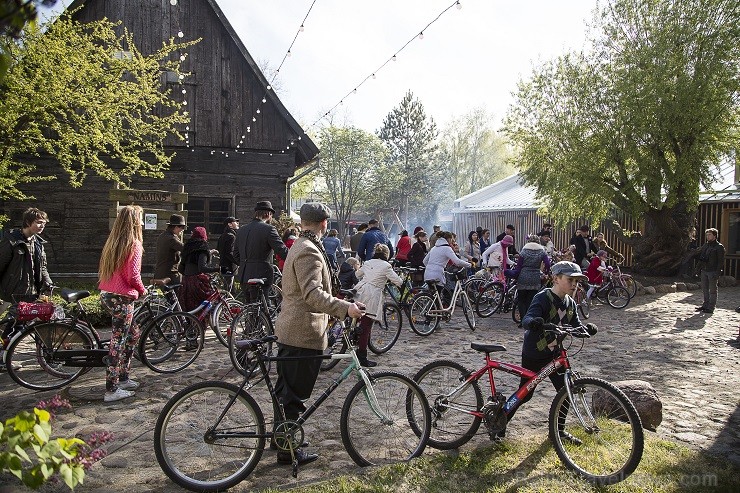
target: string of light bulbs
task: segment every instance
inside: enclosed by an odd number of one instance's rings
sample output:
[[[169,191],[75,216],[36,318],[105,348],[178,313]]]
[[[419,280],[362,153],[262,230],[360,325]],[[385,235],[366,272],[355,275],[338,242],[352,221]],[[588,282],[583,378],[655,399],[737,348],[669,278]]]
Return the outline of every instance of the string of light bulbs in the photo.
[[[339,106],[343,104],[345,99],[357,93],[358,89],[360,88],[370,80],[376,79],[377,75],[389,63],[397,60],[399,54],[409,46],[415,40],[423,40],[425,32],[445,14],[454,7],[459,11],[462,7],[460,0],[456,0],[444,9],[433,19],[428,23],[416,34],[412,37],[388,59],[368,75],[350,91],[346,94],[333,106],[315,121],[303,130],[303,134],[291,139],[284,149],[280,149],[280,153],[284,153],[291,148],[295,144],[296,140],[300,141],[303,135],[307,135],[308,131],[316,126],[324,119],[333,113]],[[256,114],[260,113],[259,107],[251,118],[254,124],[257,120]],[[302,22],[299,32],[303,31],[305,20],[303,24]],[[271,90],[271,85],[267,85],[267,91]],[[263,96],[262,102],[263,104],[267,101]],[[313,3],[309,9],[309,13],[313,7]],[[290,55],[286,54],[283,61]],[[248,132],[251,127],[247,127]],[[238,151],[240,146],[236,146]],[[274,154],[270,152],[270,157]],[[289,48],[288,53],[291,53]]]

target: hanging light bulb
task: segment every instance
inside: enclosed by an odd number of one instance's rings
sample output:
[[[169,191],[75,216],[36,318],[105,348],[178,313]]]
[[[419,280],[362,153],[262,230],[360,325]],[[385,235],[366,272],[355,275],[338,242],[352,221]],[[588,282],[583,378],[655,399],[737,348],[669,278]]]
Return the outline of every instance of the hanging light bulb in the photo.
[[[261,113],[261,109],[260,111],[259,107],[256,111],[257,114]]]
[[[179,38],[183,38],[184,37],[184,33],[182,31],[178,31],[177,35]]]
[[[245,135],[243,135],[242,134],[241,139],[244,139],[245,137]]]
[[[247,128],[247,132],[250,133],[251,131],[251,127],[248,126]]]
[[[376,79],[376,75],[374,72],[372,75],[372,79]]]
[[[176,6],[178,2],[178,0],[170,0],[170,4],[173,6]]]
[[[190,127],[188,126],[186,126],[186,130],[190,130]]]
[[[185,61],[186,57],[184,54],[180,56],[180,61]]]
[[[269,90],[271,90],[271,85],[267,85],[266,89]]]
[[[456,3],[456,7],[459,11],[462,7],[462,6],[460,2],[461,1],[457,1]]]
[[[292,55],[291,51],[289,49],[288,52],[286,54],[287,57],[291,57]]]
[[[184,80],[185,76],[182,74],[180,74],[178,78],[180,79],[178,80]]]
[[[253,117],[252,120],[254,122],[256,122],[256,117]]]
[[[182,94],[186,94],[187,93],[186,89],[182,89]]]
[[[181,103],[185,106],[188,104],[186,100],[185,100]]]
[[[392,57],[392,61],[396,61],[397,59],[396,55],[393,55]]]
[[[304,32],[304,26],[302,23],[299,28],[299,32]]]
[[[424,39],[424,35],[423,32],[420,32],[418,36],[419,39],[422,40]]]
[[[261,101],[263,102],[261,103],[266,103],[266,98],[263,97]]]

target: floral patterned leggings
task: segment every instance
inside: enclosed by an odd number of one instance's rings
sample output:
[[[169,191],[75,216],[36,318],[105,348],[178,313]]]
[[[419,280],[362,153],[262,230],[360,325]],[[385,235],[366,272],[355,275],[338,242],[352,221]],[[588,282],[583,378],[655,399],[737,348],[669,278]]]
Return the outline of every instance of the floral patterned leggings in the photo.
[[[139,326],[133,322],[134,304],[134,299],[123,295],[102,291],[101,296],[101,302],[104,308],[112,314],[112,332],[108,355],[106,361],[108,365],[106,373],[106,390],[110,392],[116,391],[120,380],[128,380],[131,361],[133,351],[137,344],[140,334]]]

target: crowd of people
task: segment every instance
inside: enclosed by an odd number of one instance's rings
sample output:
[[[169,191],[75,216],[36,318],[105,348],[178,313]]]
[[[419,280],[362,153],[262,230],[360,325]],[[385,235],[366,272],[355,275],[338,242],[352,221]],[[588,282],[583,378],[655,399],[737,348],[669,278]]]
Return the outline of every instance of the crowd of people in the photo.
[[[449,269],[466,269],[471,276],[484,272],[504,280],[516,278],[524,336],[522,366],[536,372],[552,359],[552,341],[546,330],[550,325],[580,325],[572,295],[578,280],[587,278],[594,287],[603,281],[608,255],[618,259],[622,256],[607,244],[601,232],[592,238],[589,226],[581,226],[564,249],[558,251],[552,243],[552,225],[545,223],[539,233],[527,235],[521,249],[517,249],[515,226],[509,225],[492,241],[490,230],[480,227],[470,232],[461,247],[455,234],[435,225],[430,235],[419,225],[411,234],[403,230],[394,246],[376,218],[362,224],[346,240],[352,251],[346,256],[336,231],[328,228],[331,212],[326,205],[316,202],[304,204],[300,210],[300,225],[292,225],[280,234],[272,223],[275,210],[269,201],[257,202],[251,222],[241,225],[237,217],[228,217],[216,250],[209,247],[207,231],[201,226],[193,227],[187,241],[183,237],[188,226],[183,215],[173,214],[156,242],[155,277],[180,284],[179,297],[184,310],[192,309],[208,296],[213,288],[208,274],[220,272],[229,290],[235,277],[246,288],[247,300],[256,300],[261,294],[248,286],[247,279],[263,278],[265,295],[274,281],[273,261],[276,257],[282,277],[282,308],[275,322],[278,356],[289,358],[277,362],[276,392],[283,407],[283,416],[275,415],[275,422],[297,419],[314,388],[321,360],[296,358],[321,355],[328,345],[327,329],[329,317],[361,319],[357,354],[362,366],[372,367],[377,364],[366,356],[373,323],[383,315],[383,292],[387,282],[400,286],[402,282],[393,266],[423,268],[423,280],[444,287]],[[102,250],[99,267],[100,302],[112,316],[112,336],[106,363],[106,403],[132,397],[140,384],[130,377],[131,358],[140,333],[133,319],[134,301],[147,293],[141,278],[143,210],[132,204],[120,210]],[[37,299],[53,284],[47,270],[43,239],[39,236],[49,219],[45,212],[31,207],[24,213],[22,227],[6,234],[0,243],[0,298],[14,302]],[[705,301],[698,309],[711,314],[716,307],[717,281],[724,264],[724,248],[717,240],[717,229],[706,229],[706,241],[695,255],[703,266],[701,280]],[[300,448],[294,456],[300,465],[319,457]],[[355,302],[343,299],[339,288],[356,288]],[[293,459],[288,451],[278,451],[277,463],[290,464]],[[541,290],[543,274],[552,275],[552,287]],[[6,342],[14,325],[5,324],[2,341]],[[554,374],[553,383],[557,389],[563,384]],[[219,258],[217,266],[212,260],[215,252]]]

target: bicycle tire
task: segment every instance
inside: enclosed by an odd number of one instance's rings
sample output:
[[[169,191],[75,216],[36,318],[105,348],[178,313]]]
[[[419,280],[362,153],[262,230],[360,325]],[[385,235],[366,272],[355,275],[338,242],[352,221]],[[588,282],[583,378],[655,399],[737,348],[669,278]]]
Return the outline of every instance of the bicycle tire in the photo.
[[[637,283],[631,275],[627,274],[622,274],[620,277],[620,282],[622,286],[627,290],[632,299],[637,293]]]
[[[324,352],[325,355],[338,354],[342,354],[347,352],[347,344],[342,334],[342,330],[335,330],[337,324],[343,326],[347,321],[335,320],[333,324],[329,328],[326,332],[334,332],[335,336],[333,344],[328,345]],[[339,363],[340,359],[322,359],[321,362],[320,371],[327,371],[335,367]]]
[[[241,374],[250,378],[260,372],[256,358],[251,355],[249,350],[237,348],[236,343],[241,340],[259,339],[269,335],[273,335],[273,325],[268,315],[261,306],[253,305],[247,305],[233,321],[230,329],[229,340],[229,357],[234,368]],[[274,344],[270,342],[264,345],[264,355],[272,355],[274,350]],[[266,364],[269,371],[272,362],[267,360]]]
[[[468,325],[472,331],[475,331],[476,325],[475,313],[467,293],[463,292],[461,293],[462,303],[462,309]]]
[[[624,288],[619,286],[612,286],[607,293],[607,301],[610,306],[617,309],[622,309],[626,307],[629,303],[631,298],[628,291]]]
[[[382,354],[390,350],[395,344],[400,336],[402,324],[402,313],[400,308],[394,303],[384,303],[383,308],[383,316],[382,320],[375,320],[373,324],[368,344],[369,349],[375,354]]]
[[[475,310],[479,317],[486,318],[500,311],[502,306],[505,289],[502,283],[498,281],[493,281],[486,284],[478,295],[475,301]]]
[[[154,451],[160,467],[171,480],[183,488],[200,492],[223,491],[238,484],[252,472],[262,456],[265,445],[265,427],[263,413],[251,395],[235,385],[218,381],[206,381],[189,386],[179,392],[166,403],[159,415],[154,430]],[[219,418],[222,409],[225,413],[216,432],[222,427],[227,433],[245,432],[253,433],[254,437],[210,439],[208,435],[213,431],[215,420]],[[226,411],[227,403],[236,395],[236,399],[231,407]]]
[[[95,341],[86,330],[70,323],[57,321],[29,325],[12,339],[7,348],[5,358],[7,372],[15,382],[24,387],[34,390],[49,390],[61,388],[88,371],[90,367],[66,366],[64,360],[54,355],[59,350],[87,350],[97,348]]]
[[[515,323],[519,324],[523,321],[518,307],[518,290],[517,286],[513,286],[510,291],[512,307],[512,319]]]
[[[430,431],[430,409],[423,391],[413,380],[399,373],[387,371],[368,375],[372,386],[371,392],[375,395],[382,418],[371,408],[369,392],[364,380],[359,381],[349,392],[344,402],[340,419],[340,426],[342,441],[348,453],[355,463],[361,466],[381,465],[409,460],[422,454],[426,446]]]
[[[549,435],[557,454],[566,467],[574,471],[589,481],[601,485],[609,485],[623,480],[635,470],[641,460],[644,444],[644,435],[639,415],[629,398],[620,390],[609,382],[596,378],[579,378],[572,381],[571,386],[576,408],[587,421],[584,426],[571,408],[566,386],[560,389],[553,400],[549,414]],[[582,443],[578,445],[571,443],[560,436],[561,429],[578,438]]]
[[[458,394],[452,402],[445,396],[469,377],[471,372],[457,362],[445,360],[438,360],[425,365],[413,378],[425,392],[431,409],[432,425],[428,445],[436,449],[447,450],[461,447],[471,439],[479,429],[482,419],[471,412],[480,410],[483,406],[483,398],[478,381],[473,381]],[[457,408],[462,408],[469,412],[463,412],[450,407],[451,402]]]
[[[231,325],[234,319],[244,309],[244,304],[232,297],[226,298],[215,307],[209,319],[209,324],[216,336],[218,340],[223,346],[228,348],[229,344],[228,339]]]
[[[159,373],[175,373],[187,367],[194,362],[203,348],[204,344],[205,328],[202,322],[195,316],[187,312],[170,312],[157,317],[149,323],[142,333],[139,342],[139,355],[142,363],[152,370]]]
[[[577,308],[584,319],[588,319],[590,315],[590,308],[588,299],[586,297],[586,292],[582,285],[579,284],[575,291],[574,300],[577,304]]]
[[[475,300],[486,284],[487,283],[486,279],[481,278],[471,277],[465,283],[463,287],[468,296],[469,300]]]
[[[428,311],[436,308],[435,298],[425,293],[420,293],[414,297],[413,303],[409,311],[409,320],[412,330],[418,335],[423,336],[427,336],[433,333],[440,324],[440,316],[429,316]]]

